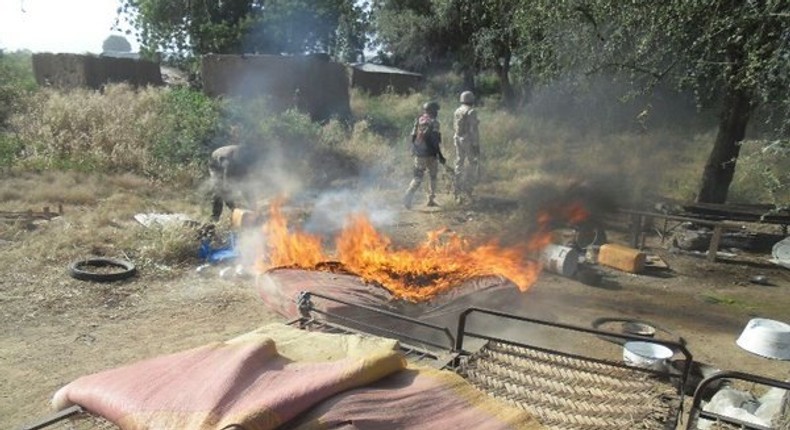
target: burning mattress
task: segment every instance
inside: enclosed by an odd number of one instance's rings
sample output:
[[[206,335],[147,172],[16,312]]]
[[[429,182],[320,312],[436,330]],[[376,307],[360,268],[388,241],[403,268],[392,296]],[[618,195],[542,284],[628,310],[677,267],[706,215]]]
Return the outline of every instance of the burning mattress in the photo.
[[[82,377],[59,390],[53,398],[53,407],[62,409],[75,404],[126,429],[178,428],[201,429],[221,429],[236,426],[247,429],[297,428],[306,429],[325,424],[343,425],[347,428],[461,428],[472,424],[472,428],[541,428],[528,413],[504,405],[477,391],[452,372],[406,368],[404,358],[394,350],[396,342],[381,338],[306,332],[277,323],[234,339],[148,360]]]
[[[257,290],[264,303],[273,310],[286,317],[291,319],[300,317],[297,301],[302,292],[307,292],[330,296],[350,304],[335,302],[324,302],[314,303],[315,309],[337,316],[375,323],[369,318],[380,318],[379,315],[357,309],[352,305],[361,305],[398,313],[423,320],[442,321],[454,321],[461,311],[475,304],[484,303],[491,307],[500,307],[506,304],[520,303],[524,298],[515,284],[502,276],[483,276],[470,279],[443,293],[423,302],[416,303],[397,298],[385,288],[374,282],[368,282],[356,275],[326,271],[281,268],[271,270],[259,275],[256,281]]]

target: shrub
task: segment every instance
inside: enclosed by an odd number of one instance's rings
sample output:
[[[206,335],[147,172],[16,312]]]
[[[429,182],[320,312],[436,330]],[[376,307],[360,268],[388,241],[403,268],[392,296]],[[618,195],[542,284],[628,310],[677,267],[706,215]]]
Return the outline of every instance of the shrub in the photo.
[[[365,121],[367,129],[373,132],[393,141],[399,140],[409,134],[415,117],[419,114],[421,105],[429,99],[418,92],[407,96],[401,96],[391,93],[386,93],[380,96],[371,96],[364,92],[353,90],[351,104],[352,112],[357,121]]]
[[[160,108],[163,122],[161,132],[154,144],[152,152],[155,159],[163,161],[168,165],[179,165],[199,163],[204,163],[211,149],[212,142],[219,133],[221,109],[218,103],[200,92],[185,88],[175,88],[165,92]]]
[[[766,203],[775,204],[781,207],[790,207],[790,155],[790,144],[786,141],[744,141],[742,145],[741,153],[729,196],[729,200],[737,202],[750,203]]]
[[[29,53],[24,52],[6,53],[0,50],[0,131],[7,127],[7,122],[14,112],[20,111],[26,97],[36,88],[36,83],[33,75],[31,57]]]
[[[144,88],[135,90],[124,84],[107,85],[103,93],[84,89],[65,91],[46,89],[39,92],[31,99],[28,110],[13,117],[11,121],[12,131],[23,147],[19,163],[29,168],[52,168],[91,171],[119,171],[138,172],[150,177],[166,179],[181,178],[190,179],[203,174],[197,167],[205,163],[207,153],[219,127],[221,107],[219,103],[193,90],[181,89]]]

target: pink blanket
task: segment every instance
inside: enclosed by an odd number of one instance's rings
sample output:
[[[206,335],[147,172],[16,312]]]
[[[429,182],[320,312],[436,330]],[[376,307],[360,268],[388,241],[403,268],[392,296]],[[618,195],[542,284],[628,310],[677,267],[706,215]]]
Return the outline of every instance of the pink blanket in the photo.
[[[477,391],[454,373],[429,369],[408,369],[389,376],[373,384],[337,394],[282,428],[292,430],[340,429],[390,430],[388,429],[476,429],[497,430],[512,429],[535,430],[544,428],[531,415],[521,410],[509,407]]]
[[[273,429],[335,394],[353,388],[363,386],[402,369],[405,365],[402,357],[394,351],[382,351],[359,358],[347,358],[336,361],[310,364],[292,362],[278,355],[274,342],[265,336],[248,336],[228,342],[217,343],[170,355],[155,358],[79,378],[58,391],[53,399],[54,408],[61,409],[76,404],[115,423],[123,429],[222,429],[238,425],[248,430]]]

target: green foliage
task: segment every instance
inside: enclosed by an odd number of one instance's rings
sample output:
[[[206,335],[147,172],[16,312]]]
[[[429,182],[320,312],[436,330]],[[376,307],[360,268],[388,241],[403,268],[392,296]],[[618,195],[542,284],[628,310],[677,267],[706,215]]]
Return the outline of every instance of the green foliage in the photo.
[[[518,54],[523,60],[520,64],[526,75],[546,80],[581,71],[586,74],[611,73],[628,80],[635,91],[649,93],[659,83],[667,81],[679,89],[693,91],[700,105],[714,105],[722,112],[720,127],[703,174],[698,200],[723,204],[734,173],[735,165],[747,125],[760,105],[769,112],[774,112],[775,137],[786,136],[790,122],[790,44],[786,41],[790,30],[790,3],[778,0],[759,2],[720,2],[676,0],[660,2],[639,1],[624,3],[607,0],[595,0],[583,3],[539,1],[525,3],[525,8],[515,11],[522,38]]]
[[[311,121],[310,116],[295,109],[289,109],[282,113],[266,116],[258,123],[258,130],[263,140],[272,140],[282,145],[287,148],[308,148],[316,145],[320,138],[320,130],[319,125]]]
[[[21,140],[15,135],[9,132],[0,131],[0,169],[7,168],[13,166],[22,152],[24,146]]]
[[[197,91],[184,88],[177,88],[166,92],[162,101],[160,115],[163,122],[162,134],[158,136],[152,147],[152,155],[158,162],[168,165],[182,165],[192,163],[205,163],[211,150],[212,143],[219,131],[220,121],[220,107],[218,103]]]
[[[144,50],[150,53],[161,51],[184,57],[209,53],[243,53],[296,54],[324,52],[339,58],[354,60],[361,54],[367,41],[367,16],[362,6],[351,0],[269,0],[259,1],[249,0],[218,2],[197,2],[185,0],[124,0],[118,13],[134,27]]]
[[[365,129],[397,142],[401,142],[410,134],[414,119],[420,112],[421,106],[428,98],[421,94],[414,94],[407,96],[399,96],[395,94],[389,93],[374,97],[362,92],[355,91],[352,100],[352,111],[356,119],[366,121]]]
[[[3,130],[7,125],[8,120],[14,112],[19,110],[23,107],[25,99],[36,88],[36,84],[32,69],[31,56],[29,52],[22,52],[6,53],[0,49],[0,130]]]
[[[747,141],[742,143],[742,154],[739,158],[739,168],[733,182],[732,193],[732,200],[748,203],[760,202],[773,204],[785,208],[790,207],[790,168],[790,144],[786,141]]]

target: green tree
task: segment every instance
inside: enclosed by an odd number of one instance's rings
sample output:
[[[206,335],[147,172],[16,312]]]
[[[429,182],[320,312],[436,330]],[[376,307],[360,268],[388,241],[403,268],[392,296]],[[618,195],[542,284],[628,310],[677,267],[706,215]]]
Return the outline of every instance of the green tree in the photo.
[[[151,53],[159,51],[183,57],[212,53],[247,53],[298,54],[324,52],[341,59],[355,58],[363,52],[366,41],[366,17],[363,5],[359,5],[353,0],[253,0],[219,1],[165,0],[124,0],[119,10],[119,19],[124,19],[132,25],[144,52]]]
[[[547,0],[523,1],[521,8],[516,9],[514,20],[521,29],[518,56],[530,60],[523,62],[532,76],[553,77],[569,71],[588,73],[613,72],[629,78],[635,86],[647,91],[659,82],[671,82],[681,89],[694,91],[701,105],[716,106],[720,112],[718,131],[703,173],[697,200],[701,202],[725,203],[747,127],[760,109],[769,114],[776,136],[787,138],[790,101],[790,2],[783,0],[742,1],[736,0],[670,0],[662,1],[638,0],[627,2],[608,0],[573,0],[558,2]]]
[[[37,88],[32,68],[31,53],[28,51],[5,52],[0,48],[0,133],[4,130],[10,117],[20,109],[28,95]]]
[[[513,54],[515,45],[520,39],[517,33],[519,28],[513,25],[513,10],[520,5],[518,0],[439,0],[423,1],[401,0],[373,0],[373,12],[377,39],[394,64],[421,71],[453,68],[464,76],[465,86],[471,89],[474,85],[473,78],[478,71],[484,68],[494,70],[498,76],[503,100],[506,106],[515,106],[516,93],[511,82],[511,67],[514,59]]]

